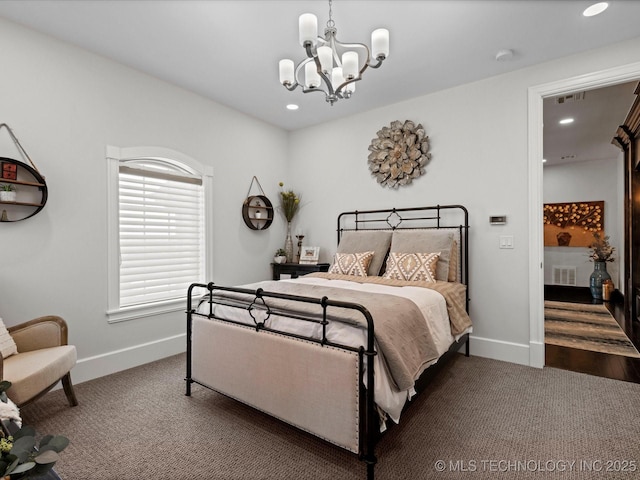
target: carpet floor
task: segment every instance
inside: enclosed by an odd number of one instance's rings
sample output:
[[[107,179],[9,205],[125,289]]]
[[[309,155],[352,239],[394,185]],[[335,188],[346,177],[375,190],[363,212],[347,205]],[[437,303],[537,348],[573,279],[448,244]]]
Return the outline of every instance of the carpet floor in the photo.
[[[640,354],[606,307],[601,304],[586,304],[550,301],[545,301],[545,343],[561,346],[631,357],[640,358]]]
[[[635,479],[640,468],[640,385],[549,368],[539,369],[482,358],[458,356],[442,369],[427,390],[414,400],[402,417],[401,424],[387,432],[378,445],[376,479],[565,479]],[[72,441],[55,467],[64,480],[204,479],[209,480],[245,479],[346,480],[365,478],[365,466],[353,455],[196,384],[190,397],[184,396],[185,355],[179,355],[75,386],[80,405],[70,409],[60,389],[21,409],[23,420],[41,433],[64,434]]]

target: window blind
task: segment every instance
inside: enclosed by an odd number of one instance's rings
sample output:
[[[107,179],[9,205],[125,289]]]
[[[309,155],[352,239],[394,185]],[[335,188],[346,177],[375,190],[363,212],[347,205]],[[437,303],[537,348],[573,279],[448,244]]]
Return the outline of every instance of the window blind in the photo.
[[[185,297],[189,284],[204,280],[204,194],[201,180],[178,173],[148,171],[121,166],[119,170],[119,236],[120,258],[120,306],[138,305]]]

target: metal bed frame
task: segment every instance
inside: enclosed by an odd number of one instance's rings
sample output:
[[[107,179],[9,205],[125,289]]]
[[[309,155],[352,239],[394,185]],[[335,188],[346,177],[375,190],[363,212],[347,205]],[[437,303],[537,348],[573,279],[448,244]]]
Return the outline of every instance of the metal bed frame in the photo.
[[[374,380],[375,334],[374,321],[369,311],[360,304],[332,300],[326,297],[316,298],[235,287],[216,286],[212,283],[194,283],[188,287],[187,316],[187,333],[186,396],[191,396],[191,386],[195,383],[215,391],[212,387],[192,378],[193,316],[202,316],[247,328],[246,324],[217,316],[213,311],[214,304],[237,307],[237,304],[228,304],[213,298],[214,292],[232,292],[250,295],[254,301],[246,308],[253,319],[255,332],[269,332],[300,340],[357,353],[360,373],[366,361],[366,388],[361,375],[359,386],[359,414],[358,457],[366,463],[367,480],[374,480],[374,471],[377,460],[375,453],[376,444],[381,437],[379,426],[379,416],[376,408],[374,394]],[[427,207],[386,209],[345,212],[338,215],[338,244],[345,231],[372,230],[420,229],[457,229],[460,233],[459,257],[460,265],[460,281],[467,285],[466,310],[469,311],[469,293],[468,234],[469,226],[467,209],[461,205],[437,205]],[[253,316],[252,309],[259,307],[266,310],[268,319],[271,314],[269,299],[288,300],[318,305],[322,310],[322,319],[316,319],[293,315],[286,315],[301,321],[319,323],[322,327],[321,338],[311,338],[270,328]],[[328,311],[333,308],[354,310],[362,315],[367,325],[367,346],[354,347],[331,342],[326,337]],[[443,365],[465,344],[465,355],[469,357],[469,333],[463,335],[438,359],[437,363],[426,369],[416,383],[416,390],[421,391],[425,386],[425,379],[431,379]],[[203,297],[210,304],[207,316],[197,312],[192,300],[195,288],[207,289],[208,293]],[[450,220],[449,212],[454,212],[453,217],[459,219],[462,213],[463,223],[456,223]]]

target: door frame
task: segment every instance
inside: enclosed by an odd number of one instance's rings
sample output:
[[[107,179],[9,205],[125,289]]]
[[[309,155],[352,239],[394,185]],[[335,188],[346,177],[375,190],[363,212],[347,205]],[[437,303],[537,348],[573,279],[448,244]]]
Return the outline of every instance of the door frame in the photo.
[[[544,367],[545,361],[544,328],[544,257],[543,234],[543,169],[542,165],[543,151],[543,99],[548,97],[568,94],[577,91],[605,87],[640,79],[640,62],[626,65],[530,87],[528,91],[528,159],[530,232],[529,237],[529,322],[530,326],[529,359],[530,366],[540,368]],[[612,129],[612,139],[616,130]]]

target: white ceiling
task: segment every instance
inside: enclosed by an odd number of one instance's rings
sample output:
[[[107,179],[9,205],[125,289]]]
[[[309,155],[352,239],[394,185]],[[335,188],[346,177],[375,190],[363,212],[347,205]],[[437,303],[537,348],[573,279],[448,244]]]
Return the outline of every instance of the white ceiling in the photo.
[[[524,67],[635,37],[640,35],[640,1],[612,1],[605,13],[588,19],[580,14],[592,1],[571,0],[539,1],[469,1],[333,0],[333,15],[340,41],[370,43],[370,32],[378,26],[390,29],[391,54],[379,70],[367,69],[353,97],[330,106],[320,94],[303,94],[299,89],[290,93],[278,82],[278,62],[282,57],[302,61],[304,53],[298,42],[298,15],[309,11],[318,15],[320,32],[328,19],[328,0],[271,1],[265,0],[120,0],[1,0],[0,16],[103,55],[287,130],[295,130]],[[552,98],[544,102],[544,153],[548,165],[616,157],[617,151],[610,141],[618,124],[623,120],[633,100],[634,83],[587,92],[583,101],[557,105]],[[510,61],[495,61],[495,54],[502,49],[513,49],[514,55]],[[568,115],[577,118],[573,125],[560,126],[557,122]],[[301,109],[292,113],[284,107],[289,103],[298,103]]]
[[[300,61],[304,53],[298,42],[298,16],[308,10],[318,16],[321,31],[328,18],[328,2],[319,0],[281,1],[254,0],[210,1],[149,1],[2,0],[0,4],[0,15],[161,78],[270,123],[289,130],[306,127],[556,58],[638,36],[640,32],[640,1],[611,1],[609,9],[599,16],[587,18],[580,14],[591,1],[470,1],[334,0],[333,15],[340,41],[370,43],[370,32],[377,27],[388,27],[391,38],[390,56],[380,69],[366,71],[353,98],[339,102],[332,107],[318,94],[305,95],[299,90],[289,93],[278,82],[278,60],[287,57]],[[496,52],[506,48],[514,50],[512,61],[495,61]],[[286,111],[285,105],[294,102],[301,106],[297,112]]]
[[[568,99],[563,103],[557,103],[557,97],[545,99],[543,104],[544,140],[543,154],[547,165],[598,160],[605,160],[617,158],[622,150],[611,143],[618,126],[623,123],[636,97],[634,93],[638,85],[638,81],[608,87],[573,93],[573,97],[583,93],[584,97],[579,100]],[[574,118],[574,123],[562,125],[558,122],[566,118]]]

